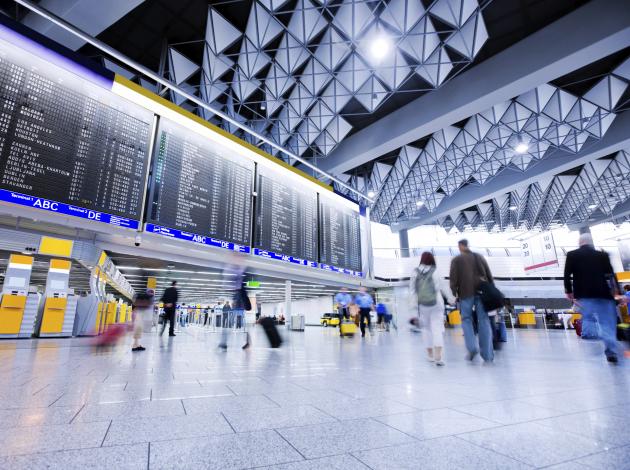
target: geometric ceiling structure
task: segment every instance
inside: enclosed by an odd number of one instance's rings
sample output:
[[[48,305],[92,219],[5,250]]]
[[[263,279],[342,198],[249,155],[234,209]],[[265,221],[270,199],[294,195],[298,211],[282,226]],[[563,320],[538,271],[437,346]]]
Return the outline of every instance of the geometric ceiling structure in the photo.
[[[399,92],[428,91],[439,87],[473,61],[489,37],[478,0],[436,0],[428,6],[419,0],[364,1],[348,0],[325,2],[314,0],[283,1],[277,0],[253,0],[245,12],[248,20],[239,25],[229,21],[213,5],[209,5],[202,57],[186,57],[178,44],[170,45],[165,72],[182,87],[295,154],[307,157],[327,156],[352,129],[348,116],[370,115]],[[204,111],[201,115],[217,124],[240,134],[237,128]],[[185,107],[192,106],[173,92],[170,99]],[[281,158],[287,157],[266,145],[261,146]],[[256,144],[248,134],[243,132],[242,137]]]
[[[595,214],[600,213],[605,216],[611,216],[617,206],[630,198],[630,180],[627,176],[630,172],[630,149],[590,162],[571,174],[558,175],[518,188],[472,207],[438,220],[439,224],[448,230],[455,227],[461,232],[469,230],[500,231],[514,229],[536,229],[545,230],[557,225],[578,225],[589,221]]]
[[[630,83],[629,58],[611,72],[599,78],[581,97],[552,84],[545,84],[468,118],[456,126],[448,126],[432,134],[420,147],[406,145],[400,149],[393,164],[376,164],[369,175],[359,178],[346,175],[345,181],[356,188],[374,194],[375,201],[371,209],[372,221],[388,224],[414,219],[418,214],[430,214],[440,208],[440,203],[464,186],[475,185],[483,186],[507,168],[524,172],[547,158],[552,158],[557,149],[576,154],[590,142],[602,139],[617,116],[616,110]],[[548,228],[551,224],[581,223],[589,220],[593,211],[610,216],[614,208],[630,198],[623,184],[614,197],[605,185],[611,181],[610,171],[619,170],[615,176],[628,175],[627,152],[619,152],[613,160],[599,160],[583,167],[579,175],[552,175],[545,180],[446,216],[438,217],[436,221],[446,228],[501,230],[521,228]],[[602,180],[602,166],[609,164]],[[348,193],[345,189],[337,186],[338,191]]]

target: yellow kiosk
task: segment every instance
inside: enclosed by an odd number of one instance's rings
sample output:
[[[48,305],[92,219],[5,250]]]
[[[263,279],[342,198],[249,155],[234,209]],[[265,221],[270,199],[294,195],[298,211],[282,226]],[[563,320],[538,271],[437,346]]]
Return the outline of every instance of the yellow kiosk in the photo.
[[[10,258],[5,275],[0,304],[0,338],[31,337],[34,331],[40,297],[37,292],[28,292],[34,257],[14,254]]]

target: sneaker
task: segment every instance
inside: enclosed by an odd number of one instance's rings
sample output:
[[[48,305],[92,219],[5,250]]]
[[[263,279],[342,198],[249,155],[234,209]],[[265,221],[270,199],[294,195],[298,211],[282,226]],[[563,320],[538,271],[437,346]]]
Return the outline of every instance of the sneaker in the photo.
[[[608,362],[611,363],[618,363],[618,359],[617,355],[611,354],[613,355],[609,355],[606,357]]]
[[[144,350],[144,348],[143,348],[139,346],[139,347],[132,348],[132,352],[135,352]]]
[[[248,344],[247,342],[246,344],[242,346],[243,351],[244,350],[249,348],[250,346],[249,342]]]
[[[141,351],[147,350],[146,349],[146,348],[142,346],[138,346],[137,349]]]
[[[170,337],[174,337],[177,335],[173,334],[169,334]]]
[[[466,360],[472,362],[477,355],[479,353],[475,352],[468,352],[466,355]]]
[[[436,366],[443,366],[445,365],[444,361],[440,360],[436,360],[438,361],[435,361]]]

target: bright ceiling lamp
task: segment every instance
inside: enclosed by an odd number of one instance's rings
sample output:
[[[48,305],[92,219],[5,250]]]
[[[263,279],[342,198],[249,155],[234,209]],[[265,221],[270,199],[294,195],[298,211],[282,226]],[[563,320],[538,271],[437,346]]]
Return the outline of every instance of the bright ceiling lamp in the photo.
[[[385,58],[389,54],[393,47],[392,39],[387,35],[381,32],[377,34],[369,40],[368,45],[368,49],[371,59],[375,61],[375,62],[379,62]]]
[[[422,207],[424,205],[424,201],[420,200],[416,201],[416,206],[418,207]]]
[[[517,210],[517,206],[513,205],[512,205],[507,208],[511,211],[513,211]]]
[[[593,203],[588,205],[588,209],[595,209],[599,206],[597,204]]]
[[[514,148],[514,150],[516,153],[523,154],[527,152],[529,147],[528,148],[528,144],[524,142],[519,142]]]
[[[374,191],[370,191],[367,193],[368,197],[373,198],[375,196],[375,192]]]

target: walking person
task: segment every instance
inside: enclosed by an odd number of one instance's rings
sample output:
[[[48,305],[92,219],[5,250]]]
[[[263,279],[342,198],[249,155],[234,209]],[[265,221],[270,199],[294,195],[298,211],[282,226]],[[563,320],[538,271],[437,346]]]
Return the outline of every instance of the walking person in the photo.
[[[349,307],[352,302],[352,297],[349,293],[347,287],[342,287],[340,291],[336,294],[334,299],[338,314],[339,318],[339,326],[340,336],[344,336],[341,333],[341,325],[344,320],[350,320],[350,314]]]
[[[164,319],[160,335],[161,337],[166,327],[166,322],[169,321],[169,336],[172,337],[176,336],[174,332],[176,308],[179,295],[177,287],[177,281],[172,281],[171,286],[164,290],[161,300],[164,306]]]
[[[455,304],[456,301],[445,282],[438,274],[435,259],[432,253],[426,251],[421,255],[419,267],[415,268],[410,281],[410,289],[414,301],[427,332],[426,344],[428,360],[439,366],[444,366],[443,354],[444,342],[444,315],[445,309],[444,298],[446,298],[449,304]]]
[[[359,319],[361,332],[363,337],[365,337],[365,324],[367,319],[367,325],[370,332],[372,332],[371,325],[371,320],[370,316],[374,306],[374,302],[372,296],[367,292],[367,288],[361,285],[359,293],[355,297],[354,302],[359,309]]]
[[[490,269],[485,259],[480,255],[470,250],[466,239],[462,239],[458,243],[460,254],[452,260],[450,268],[450,286],[452,293],[458,298],[466,347],[468,351],[466,358],[471,362],[479,352],[483,360],[487,362],[492,362],[494,358],[493,345],[493,336],[491,324],[488,314],[485,310],[478,292],[479,285],[484,281],[492,283],[494,282]],[[473,322],[473,307],[475,310],[478,334],[478,343],[475,333]]]
[[[154,293],[153,289],[147,289],[145,293],[139,293],[134,299],[132,312],[133,324],[133,340],[132,352],[143,351],[146,349],[139,343],[145,328],[151,328],[153,317],[153,305]]]
[[[600,327],[599,337],[605,346],[604,353],[609,363],[618,363],[616,336],[617,312],[615,297],[618,289],[614,272],[608,254],[602,251],[597,251],[594,247],[592,237],[589,233],[582,233],[579,238],[579,248],[567,253],[564,274],[564,285],[567,298],[579,306],[584,318],[592,318]]]

